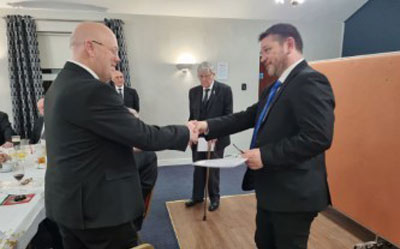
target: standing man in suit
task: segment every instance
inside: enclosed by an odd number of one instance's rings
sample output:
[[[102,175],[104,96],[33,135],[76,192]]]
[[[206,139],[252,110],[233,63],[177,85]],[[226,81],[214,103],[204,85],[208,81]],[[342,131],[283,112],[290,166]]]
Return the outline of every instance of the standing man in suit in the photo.
[[[127,87],[124,85],[125,81],[122,72],[115,70],[112,75],[112,80],[111,85],[116,88],[115,89],[117,92],[121,97],[126,107],[133,109],[138,113],[140,112],[139,97],[137,92],[134,88]]]
[[[8,119],[8,115],[5,113],[0,111],[0,146],[7,148],[9,148],[13,146],[12,141],[11,143],[12,137],[12,135],[15,134]]]
[[[142,193],[147,208],[149,208],[151,194],[156,182],[158,173],[158,167],[157,156],[154,151],[143,151],[137,148],[134,148],[135,160],[136,165],[138,169],[141,183]],[[135,89],[131,88],[125,86],[125,80],[121,71],[115,70],[112,74],[112,80],[110,84],[116,91],[123,100],[125,106],[129,108],[132,114],[134,114],[137,118],[139,117],[140,105],[138,93]],[[140,231],[144,217],[145,216],[138,218],[135,222],[136,226]]]
[[[330,199],[325,162],[325,152],[331,145],[333,135],[334,119],[334,96],[328,79],[322,74],[311,68],[304,59],[302,55],[303,42],[300,35],[295,27],[289,24],[277,24],[272,26],[260,35],[259,40],[261,44],[261,61],[264,65],[269,75],[277,77],[278,81],[264,91],[258,103],[249,107],[244,111],[231,115],[205,121],[198,122],[197,126],[200,131],[207,131],[210,138],[231,134],[255,127],[250,148],[241,155],[247,159],[248,168],[243,181],[242,188],[248,190],[255,187],[257,202],[257,208],[255,241],[259,249],[306,249],[311,223],[318,213],[330,204]]]
[[[47,217],[58,224],[63,238],[64,248],[126,249],[137,245],[137,233],[132,221],[143,214],[143,201],[138,172],[132,154],[132,146],[148,150],[161,150],[166,149],[185,150],[189,141],[195,141],[197,135],[185,126],[149,126],[130,113],[117,93],[107,85],[111,78],[111,74],[119,62],[117,41],[112,31],[103,24],[86,22],[78,25],[72,34],[70,42],[73,59],[68,61],[48,90],[45,99],[45,113],[46,139],[48,162],[45,179],[45,204]]]
[[[32,132],[30,140],[30,144],[35,144],[39,142],[40,140],[45,138],[45,134],[44,117],[44,99],[42,96],[37,102],[37,107],[39,114],[39,115],[35,122]]]
[[[189,120],[203,120],[231,114],[233,111],[233,101],[231,88],[227,85],[214,80],[215,74],[214,67],[209,62],[202,62],[198,67],[197,71],[200,82],[200,85],[190,89],[189,94],[190,115]],[[206,179],[206,168],[194,166],[192,198],[185,203],[187,207],[191,207],[198,203],[202,202],[204,198],[204,190]],[[209,170],[208,189],[210,201],[209,211],[215,211],[219,206],[220,192],[219,194],[220,168],[210,168]],[[223,158],[224,150],[230,143],[230,136],[219,136],[219,137],[209,142],[214,144],[214,153],[212,153],[211,158]],[[203,160],[207,158],[207,152],[201,152],[197,151],[197,144],[192,147],[192,157],[193,161]]]

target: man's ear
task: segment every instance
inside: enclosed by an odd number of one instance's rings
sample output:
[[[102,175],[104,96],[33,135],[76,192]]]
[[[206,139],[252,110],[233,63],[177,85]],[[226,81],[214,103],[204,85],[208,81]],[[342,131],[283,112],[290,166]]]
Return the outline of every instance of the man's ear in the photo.
[[[86,40],[85,40],[83,45],[84,47],[85,52],[90,56],[88,57],[94,57],[94,47],[93,42]]]
[[[296,46],[295,41],[293,37],[288,37],[287,39],[286,37],[286,42],[288,49],[290,52],[296,49]]]

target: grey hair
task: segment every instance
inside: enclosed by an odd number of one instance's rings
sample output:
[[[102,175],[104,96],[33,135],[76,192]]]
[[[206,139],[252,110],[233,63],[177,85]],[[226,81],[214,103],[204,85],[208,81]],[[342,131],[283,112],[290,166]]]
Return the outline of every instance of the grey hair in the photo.
[[[215,70],[213,65],[210,63],[206,61],[200,63],[197,69],[197,73],[199,74],[205,72],[209,72],[215,74]]]

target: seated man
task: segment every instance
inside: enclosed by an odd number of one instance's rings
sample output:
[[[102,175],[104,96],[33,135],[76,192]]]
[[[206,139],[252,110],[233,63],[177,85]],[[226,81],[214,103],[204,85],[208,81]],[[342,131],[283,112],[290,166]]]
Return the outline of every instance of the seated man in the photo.
[[[11,158],[5,153],[1,152],[0,152],[0,164],[5,162]]]
[[[59,229],[56,223],[46,218],[39,225],[38,231],[32,241],[32,245],[36,248],[48,248],[61,249],[63,248],[61,235],[60,234]],[[42,96],[37,102],[37,108],[40,116],[36,119],[31,135],[29,142],[31,144],[37,144],[40,140],[45,138],[44,115],[44,99]]]
[[[8,115],[5,113],[0,111],[0,146],[7,148],[9,148],[13,146],[12,141],[11,143],[12,135],[14,135],[15,134],[8,119]]]
[[[44,119],[44,99],[42,96],[37,102],[37,108],[39,113],[39,117],[36,119],[31,135],[29,143],[31,144],[35,144],[39,142],[40,140],[45,138]]]

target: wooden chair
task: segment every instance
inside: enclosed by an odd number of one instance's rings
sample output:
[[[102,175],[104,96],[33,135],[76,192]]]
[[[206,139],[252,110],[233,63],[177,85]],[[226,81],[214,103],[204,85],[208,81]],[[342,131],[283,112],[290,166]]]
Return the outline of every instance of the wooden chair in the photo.
[[[154,249],[154,248],[151,244],[145,243],[140,245],[139,245],[132,248],[130,249]]]

